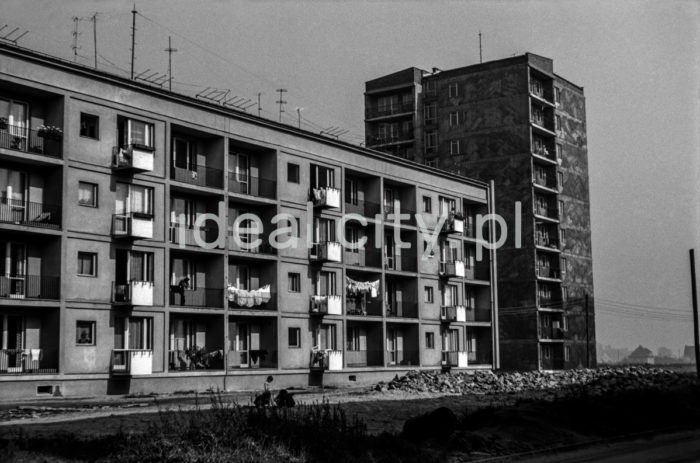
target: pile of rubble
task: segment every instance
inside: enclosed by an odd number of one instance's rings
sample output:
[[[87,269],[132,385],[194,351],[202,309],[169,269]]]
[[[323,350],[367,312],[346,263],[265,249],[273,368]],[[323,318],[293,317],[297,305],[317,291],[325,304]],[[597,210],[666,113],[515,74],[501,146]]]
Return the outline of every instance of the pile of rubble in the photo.
[[[475,370],[455,372],[412,371],[401,377],[397,376],[389,383],[381,382],[374,386],[371,390],[383,392],[394,390],[413,392],[433,392],[459,394],[491,394],[514,393],[527,391],[560,390],[584,389],[590,394],[598,394],[626,390],[652,388],[663,389],[697,382],[693,375],[656,368],[636,367],[621,368],[584,369],[555,371],[511,372],[495,372],[488,370]]]

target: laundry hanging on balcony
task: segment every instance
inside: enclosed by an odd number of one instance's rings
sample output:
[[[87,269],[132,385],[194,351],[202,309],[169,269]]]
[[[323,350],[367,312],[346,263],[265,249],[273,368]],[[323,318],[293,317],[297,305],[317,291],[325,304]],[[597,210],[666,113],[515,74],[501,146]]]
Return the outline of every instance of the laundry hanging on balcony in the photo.
[[[371,298],[376,298],[378,295],[380,280],[360,282],[352,279],[346,276],[346,287],[348,295],[352,295],[354,296],[369,293]]]
[[[247,290],[241,289],[229,284],[227,288],[227,294],[228,300],[241,307],[254,307],[269,302],[271,298],[271,293],[269,284],[255,290]]]
[[[326,198],[326,190],[324,189],[320,189],[314,188],[312,189],[313,197],[314,201],[318,203],[323,202]]]

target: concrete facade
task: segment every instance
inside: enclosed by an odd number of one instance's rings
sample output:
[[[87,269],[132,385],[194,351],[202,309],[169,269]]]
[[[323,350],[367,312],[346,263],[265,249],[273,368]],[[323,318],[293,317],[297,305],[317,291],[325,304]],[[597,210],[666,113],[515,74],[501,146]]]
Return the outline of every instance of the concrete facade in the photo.
[[[595,366],[595,332],[593,298],[592,261],[584,89],[554,74],[552,60],[529,53],[521,56],[455,69],[428,72],[413,68],[368,81],[365,94],[367,146],[432,166],[495,183],[496,210],[510,227],[506,242],[498,251],[498,296],[500,321],[501,367],[507,369],[551,369]],[[521,204],[521,246],[515,243],[516,202]]]
[[[163,392],[213,388],[233,390],[259,389],[268,375],[273,375],[276,387],[322,384],[365,384],[413,369],[498,368],[497,315],[494,253],[486,251],[483,261],[475,261],[474,215],[494,210],[490,185],[280,124],[10,46],[0,45],[0,250],[3,264],[0,279],[0,389],[6,399],[46,394],[81,395]],[[271,236],[290,239],[289,222],[270,223],[281,212],[298,220],[300,246],[277,250],[266,245]],[[349,211],[367,222],[347,221],[345,236],[350,242],[366,236],[371,246],[359,251],[342,247],[335,228]],[[260,245],[245,245],[256,237],[247,235],[237,242],[232,236],[251,226],[245,213],[261,218]],[[422,223],[438,237],[432,253],[423,254]],[[373,292],[350,283],[346,278],[359,283],[378,282]],[[394,213],[411,214],[398,225],[389,221]],[[436,231],[440,214],[451,226]],[[199,247],[194,235],[206,237],[207,248]],[[398,247],[399,238],[411,244],[409,250]]]

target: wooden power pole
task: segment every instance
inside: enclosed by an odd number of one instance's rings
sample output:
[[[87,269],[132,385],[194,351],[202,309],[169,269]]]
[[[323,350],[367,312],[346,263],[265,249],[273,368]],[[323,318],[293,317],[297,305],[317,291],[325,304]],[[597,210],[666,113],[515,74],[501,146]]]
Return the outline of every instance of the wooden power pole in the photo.
[[[694,249],[690,249],[690,259],[691,281],[691,291],[692,297],[694,342],[694,347],[696,366],[696,374],[699,379],[700,377],[700,333],[698,309],[698,302],[697,289],[695,265],[695,256]]]

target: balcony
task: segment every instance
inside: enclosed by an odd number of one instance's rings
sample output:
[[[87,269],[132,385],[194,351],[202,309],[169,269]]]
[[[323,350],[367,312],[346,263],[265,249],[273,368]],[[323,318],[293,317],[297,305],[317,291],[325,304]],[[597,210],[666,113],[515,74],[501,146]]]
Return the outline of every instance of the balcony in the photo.
[[[343,369],[343,356],[342,351],[329,349],[322,349],[320,350],[312,350],[310,354],[310,369],[313,371],[338,371]]]
[[[44,353],[44,349],[2,349],[0,352],[0,374],[55,374],[58,369],[47,367],[43,359]]]
[[[149,375],[152,373],[153,353],[151,350],[137,349],[112,349],[111,373],[117,375]]]
[[[20,276],[0,275],[0,299],[33,299],[58,300],[60,292],[60,278],[40,275],[24,275]]]
[[[233,286],[228,286],[227,293],[228,305],[229,309],[248,310],[276,310],[276,305],[277,297],[276,293],[270,291],[270,285],[266,285],[256,290],[248,290],[236,288]]]
[[[387,366],[419,366],[418,355],[418,351],[414,350],[389,350],[386,352],[387,358]]]
[[[418,318],[418,302],[409,300],[403,300],[399,301],[393,300],[395,301],[386,301],[386,307],[387,317],[406,318]]]
[[[467,322],[467,311],[464,306],[456,305],[441,305],[440,320],[445,323],[456,322]]]
[[[239,236],[240,243],[235,243],[234,236],[235,231],[231,230],[229,235],[230,241],[230,250],[238,252],[243,252],[251,254],[255,254],[268,255],[272,256],[277,254],[277,249],[263,236],[258,237],[262,241],[257,245],[253,246],[249,241],[245,241],[245,236]],[[246,246],[242,246],[243,242]]]
[[[154,227],[153,217],[151,214],[134,212],[126,213],[114,214],[112,222],[112,236],[115,238],[140,239],[152,239]]]
[[[223,351],[217,350],[207,352],[205,349],[199,349],[196,346],[188,349],[174,350],[168,350],[169,367],[169,371],[182,371],[205,370],[223,370]]]
[[[324,242],[314,244],[310,252],[310,260],[317,262],[334,262],[338,263],[342,262],[342,245],[338,242]]]
[[[383,308],[383,301],[377,298],[372,298],[354,297],[348,296],[346,299],[346,311],[347,315],[358,316],[382,316]]]
[[[559,243],[557,238],[546,235],[543,235],[539,233],[535,233],[535,242],[536,246],[546,248],[553,250],[558,250],[559,247]]]
[[[171,285],[170,290],[170,296],[169,305],[174,306],[208,308],[214,308],[221,309],[224,307],[223,302],[224,292],[223,288],[198,288],[190,290],[181,291],[177,285]]]
[[[382,254],[380,250],[374,249],[364,249],[350,250],[346,249],[344,255],[344,260],[347,265],[353,265],[363,267],[368,267],[381,268],[382,264]]]
[[[535,187],[547,193],[559,193],[559,187],[556,181],[555,176],[541,173],[537,173],[537,174],[533,176],[533,183]]]
[[[491,310],[487,309],[482,309],[466,308],[466,321],[469,322],[487,322],[485,323],[491,322]]]
[[[369,218],[374,219],[377,215],[381,214],[381,205],[375,202],[363,200],[355,200],[352,202],[345,202],[345,212],[349,214],[352,213],[358,214]]]
[[[216,188],[219,189],[223,188],[223,170],[219,169],[202,166],[196,166],[190,169],[173,166],[171,168],[171,179],[180,182],[202,187]]]
[[[457,215],[447,217],[440,232],[442,234],[463,234],[465,229],[464,217]]]
[[[398,204],[383,204],[382,208],[383,212],[384,220],[391,222],[398,219],[398,217],[393,217],[389,221],[389,215],[395,215],[404,214],[410,216],[406,221],[401,223],[406,224],[413,224],[415,215],[415,211],[410,209],[404,205],[396,203]]]
[[[113,282],[112,289],[112,302],[116,304],[121,304],[135,306],[153,306],[154,284],[152,281],[138,281],[134,280],[127,283],[121,283]]]
[[[188,226],[183,227],[178,224],[171,223],[169,230],[169,241],[174,244],[189,246],[195,246],[200,247],[201,244],[211,244],[215,243],[219,229],[214,228],[202,227],[197,228]]]
[[[325,208],[340,208],[340,189],[329,187],[320,187],[318,188],[312,188],[311,193],[311,197],[314,207]]]
[[[61,225],[61,207],[56,205],[51,205],[15,199],[10,199],[4,196],[0,198],[0,222],[33,227],[55,229],[60,229]]]
[[[564,339],[564,330],[555,324],[548,326],[538,325],[538,333],[539,339],[544,340],[560,340],[560,341]]]
[[[228,185],[229,193],[245,195],[264,198],[273,199],[276,197],[276,181],[268,179],[260,178],[244,173],[229,172]]]
[[[465,266],[463,261],[455,260],[457,261],[444,261],[440,262],[440,269],[439,273],[441,277],[449,278],[452,277],[465,277]]]
[[[347,367],[381,366],[383,362],[381,350],[348,350],[345,353],[346,357]]]
[[[383,117],[390,116],[398,114],[402,114],[411,113],[414,111],[414,104],[412,100],[410,103],[398,103],[390,105],[378,106],[371,106],[366,109],[366,113],[365,115],[366,119],[370,119]]]
[[[468,352],[467,357],[468,365],[492,365],[492,355],[490,351],[477,350],[477,351]]]
[[[442,351],[442,365],[447,367],[466,368],[468,365],[468,353],[464,351]]]
[[[536,274],[538,278],[548,279],[555,280],[561,280],[561,275],[559,271],[550,267],[536,266]]]
[[[60,158],[62,155],[62,133],[54,131],[40,130],[35,130],[20,126],[8,125],[5,119],[0,119],[0,148]]]
[[[558,209],[555,207],[551,207],[547,205],[540,204],[536,204],[534,208],[534,213],[541,218],[546,219],[552,221],[558,221]]]
[[[342,315],[342,300],[340,295],[315,295],[310,297],[310,315]]]
[[[154,154],[155,148],[144,145],[136,144],[131,144],[124,147],[113,147],[112,160],[112,169],[116,171],[131,172],[152,172],[154,169]]]
[[[371,136],[371,135],[367,137],[367,143],[368,147],[376,147],[386,145],[398,144],[405,143],[412,143],[414,140],[414,135],[412,131],[410,132],[380,136]]]

